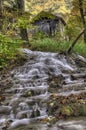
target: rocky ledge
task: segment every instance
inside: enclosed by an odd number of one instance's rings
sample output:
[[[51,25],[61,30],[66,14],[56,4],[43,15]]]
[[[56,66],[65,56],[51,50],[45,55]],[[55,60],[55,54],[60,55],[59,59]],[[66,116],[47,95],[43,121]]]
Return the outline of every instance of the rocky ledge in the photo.
[[[47,108],[48,108],[47,110],[49,115],[53,115],[54,116],[58,119],[63,119],[71,116],[72,117],[82,116],[86,116],[86,92],[82,92],[78,94],[71,94],[67,96],[64,96],[57,94],[52,93],[50,97],[49,98],[48,104]]]

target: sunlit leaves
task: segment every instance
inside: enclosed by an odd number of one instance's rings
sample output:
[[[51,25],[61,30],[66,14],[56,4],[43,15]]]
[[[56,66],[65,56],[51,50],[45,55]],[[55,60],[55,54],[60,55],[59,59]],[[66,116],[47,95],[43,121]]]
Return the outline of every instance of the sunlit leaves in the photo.
[[[30,0],[32,1],[25,0],[27,1],[26,4],[27,2],[29,6],[26,7],[26,10],[28,10],[34,13],[33,14],[33,15],[38,13],[43,10],[46,11],[51,11],[55,13],[61,13],[66,14],[64,13],[69,13],[70,9],[66,8],[66,4],[64,0]]]

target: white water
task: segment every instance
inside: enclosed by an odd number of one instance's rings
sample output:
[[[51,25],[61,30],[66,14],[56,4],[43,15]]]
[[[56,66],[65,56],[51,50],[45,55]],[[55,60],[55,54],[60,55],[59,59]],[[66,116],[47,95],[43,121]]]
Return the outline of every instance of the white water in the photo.
[[[77,80],[72,82],[69,74],[74,72],[78,69],[77,68],[74,61],[73,62],[72,58],[67,59],[64,55],[60,55],[56,53],[51,53],[35,52],[25,49],[23,51],[27,57],[28,60],[27,61],[24,65],[13,70],[11,73],[13,81],[13,85],[14,84],[12,88],[6,90],[5,92],[7,95],[6,100],[7,101],[3,103],[3,106],[6,108],[7,105],[7,110],[2,110],[3,108],[0,110],[4,113],[0,115],[0,130],[3,130],[3,126],[9,122],[9,130],[16,128],[20,126],[31,124],[32,121],[36,122],[40,120],[40,119],[47,118],[48,116],[46,112],[46,103],[48,98],[50,94],[48,91],[48,89],[49,85],[48,80],[50,77],[57,76],[61,74],[65,78],[65,82],[68,84],[72,84],[77,83]],[[66,129],[70,130],[76,130],[80,129],[81,130],[85,130],[84,126],[79,125],[72,123],[73,124],[70,123],[69,127]],[[40,126],[37,126],[37,130],[39,130],[39,128],[45,130],[49,129],[50,130],[63,130],[56,126],[52,126],[52,128],[48,128],[48,126],[46,125],[41,124]],[[65,94],[73,92],[79,92],[72,89],[71,88],[71,92],[67,91],[65,93],[63,88],[63,92],[59,93],[61,94]],[[34,118],[31,117],[31,115],[34,110],[35,114]],[[84,81],[83,80],[81,81],[80,79],[80,83],[78,80],[78,83],[83,84]],[[40,111],[40,115],[37,114],[37,110]],[[34,127],[36,128],[36,124]],[[62,87],[65,88],[65,87],[66,86]],[[65,125],[64,122],[63,125]]]

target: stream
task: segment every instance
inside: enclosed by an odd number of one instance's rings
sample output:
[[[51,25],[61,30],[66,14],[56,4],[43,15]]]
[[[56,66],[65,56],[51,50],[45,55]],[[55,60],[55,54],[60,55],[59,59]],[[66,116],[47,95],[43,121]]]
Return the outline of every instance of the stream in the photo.
[[[60,120],[52,124],[51,124],[47,121],[53,117],[47,113],[47,103],[51,94],[49,90],[49,86],[52,78],[62,76],[62,77],[64,81],[63,83],[58,83],[57,90],[56,94],[57,93],[60,95],[66,95],[79,93],[84,92],[86,91],[86,63],[86,59],[76,54],[73,54],[73,57],[68,57],[62,54],[55,53],[45,52],[32,51],[24,48],[23,52],[27,58],[27,60],[24,65],[17,67],[11,71],[11,77],[13,85],[9,89],[9,87],[5,90],[4,94],[6,98],[0,105],[0,130],[86,130],[86,117],[72,118],[74,119],[64,120]],[[84,65],[77,67],[78,63],[78,60],[75,60],[74,57],[80,61],[85,63],[85,65]],[[79,87],[76,87],[76,83],[77,85]],[[72,74],[72,79],[71,77]]]

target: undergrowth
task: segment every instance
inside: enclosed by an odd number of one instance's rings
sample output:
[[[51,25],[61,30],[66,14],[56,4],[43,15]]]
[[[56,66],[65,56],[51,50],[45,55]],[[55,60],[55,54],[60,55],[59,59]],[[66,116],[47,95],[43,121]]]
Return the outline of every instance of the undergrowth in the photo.
[[[19,49],[21,46],[21,42],[22,44],[21,40],[17,39],[13,39],[1,34],[0,35],[0,70],[4,67],[6,67],[10,61],[16,59],[18,54],[19,54]]]
[[[31,44],[31,48],[29,49],[34,50],[42,51],[53,52],[60,52],[66,50],[67,47],[68,49],[69,43],[65,42],[66,41],[63,42],[57,41],[51,38],[42,38],[44,39],[33,40],[33,42]]]
[[[40,51],[55,52],[63,52],[67,50],[71,44],[70,42],[64,41],[58,41],[52,38],[42,38],[44,39],[33,40],[31,44],[31,48],[29,49],[34,50]],[[86,57],[86,44],[82,42],[83,43],[76,43],[76,44],[73,49],[72,52],[76,52],[85,57]]]
[[[77,43],[74,48],[74,50],[73,48],[74,52],[76,52],[85,57],[86,57],[86,43],[80,42],[82,43]]]
[[[13,39],[8,37],[1,34],[0,35],[0,70],[4,67],[5,67],[9,65],[10,62],[11,64],[13,60],[13,64],[15,60],[19,58],[21,61],[22,57],[21,59],[22,55],[20,53],[20,51],[19,51],[22,46],[22,40],[18,39]],[[38,51],[51,52],[62,52],[66,51],[69,47],[71,43],[66,41],[59,41],[53,38],[43,37],[44,38],[32,39],[30,48],[29,49]],[[72,51],[72,52],[76,52],[81,55],[85,57],[86,57],[86,44],[84,43],[77,43],[74,47]]]

